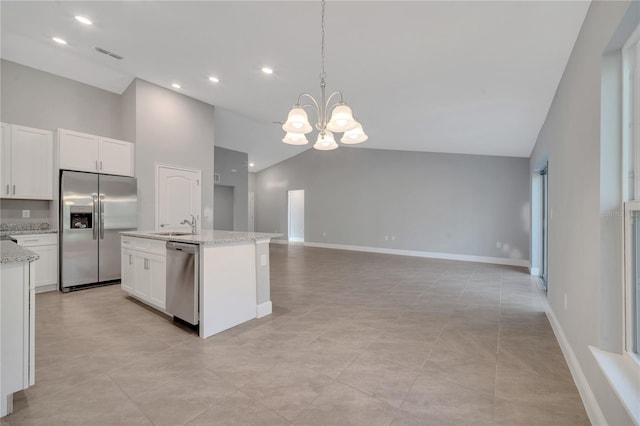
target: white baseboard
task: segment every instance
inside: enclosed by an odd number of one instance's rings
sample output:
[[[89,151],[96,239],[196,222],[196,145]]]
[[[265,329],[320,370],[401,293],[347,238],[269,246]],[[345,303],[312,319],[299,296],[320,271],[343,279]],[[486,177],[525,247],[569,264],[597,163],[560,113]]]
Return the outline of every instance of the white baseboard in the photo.
[[[456,254],[431,252],[395,249],[346,245],[309,242],[305,242],[304,246],[343,250],[367,252],[407,256],[460,261],[485,263],[525,267],[529,268],[529,261],[521,259],[500,258],[480,256]]]
[[[289,242],[288,240],[280,239],[271,239],[270,241],[271,243],[282,244],[288,244]]]
[[[533,276],[539,277],[540,275],[540,269],[537,267],[531,267],[530,270],[530,275]]]
[[[304,238],[292,237],[288,239],[290,240],[288,241],[293,242],[304,242]]]
[[[273,302],[269,301],[263,303],[256,306],[256,318],[261,318],[265,316],[270,315],[272,312],[272,303]]]
[[[602,426],[601,425],[607,426],[607,422],[604,416],[582,369],[551,307],[547,301],[546,313],[550,323],[570,370],[571,374],[576,385],[587,414],[592,425]]]

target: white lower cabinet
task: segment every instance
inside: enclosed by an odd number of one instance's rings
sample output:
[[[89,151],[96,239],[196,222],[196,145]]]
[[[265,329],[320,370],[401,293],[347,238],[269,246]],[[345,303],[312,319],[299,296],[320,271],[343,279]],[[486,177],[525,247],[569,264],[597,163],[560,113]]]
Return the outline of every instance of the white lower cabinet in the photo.
[[[39,255],[39,259],[33,262],[34,266],[34,283],[36,293],[56,290],[58,281],[58,251],[57,234],[30,234],[28,235],[18,235],[13,237],[19,245],[25,247]]]
[[[35,354],[34,350],[35,322],[35,304],[33,276],[34,265],[30,262],[16,263],[5,263],[0,265],[0,278],[2,282],[0,289],[0,417],[12,413],[13,401],[13,394],[34,384],[35,378]]]
[[[121,260],[121,285],[122,289],[138,299],[162,310],[166,309],[166,258],[164,242],[130,237],[122,237]]]

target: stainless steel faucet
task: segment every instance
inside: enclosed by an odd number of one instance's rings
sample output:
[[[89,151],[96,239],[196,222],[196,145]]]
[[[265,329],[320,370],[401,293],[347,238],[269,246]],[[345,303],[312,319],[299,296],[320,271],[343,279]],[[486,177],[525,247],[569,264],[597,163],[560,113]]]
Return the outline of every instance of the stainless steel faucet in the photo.
[[[191,218],[191,222],[187,219],[184,220],[180,223],[183,224],[187,224],[191,226],[191,232],[192,234],[196,234],[197,232],[197,221],[196,217],[192,214],[190,214]]]

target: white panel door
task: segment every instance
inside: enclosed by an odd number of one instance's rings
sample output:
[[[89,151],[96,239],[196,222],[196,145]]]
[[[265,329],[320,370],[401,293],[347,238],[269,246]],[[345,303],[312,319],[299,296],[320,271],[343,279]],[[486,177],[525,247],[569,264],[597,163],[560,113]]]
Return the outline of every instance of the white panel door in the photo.
[[[11,164],[12,196],[16,198],[45,199],[53,199],[53,143],[52,132],[44,130],[12,125],[11,130]]]
[[[180,223],[186,220],[191,220],[191,215],[196,216],[199,231],[200,227],[201,196],[200,171],[177,168],[171,166],[157,165],[156,170],[156,184],[157,188],[156,201],[156,230],[191,232],[191,226]]]
[[[93,135],[60,129],[58,130],[59,156],[59,165],[60,169],[94,172],[98,172],[99,142],[99,137]]]
[[[10,125],[5,123],[0,123],[0,166],[2,169],[0,172],[0,197],[11,197],[11,154],[10,131]]]
[[[134,176],[133,163],[133,144],[129,142],[106,138],[101,137],[99,140],[99,161],[98,168],[101,173],[130,176]]]

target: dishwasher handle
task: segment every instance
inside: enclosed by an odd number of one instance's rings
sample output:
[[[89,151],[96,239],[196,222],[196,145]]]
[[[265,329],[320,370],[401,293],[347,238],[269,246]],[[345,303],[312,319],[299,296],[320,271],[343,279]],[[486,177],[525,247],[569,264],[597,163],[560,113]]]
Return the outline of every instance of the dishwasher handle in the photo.
[[[166,249],[169,250],[174,250],[181,251],[189,253],[196,253],[198,248],[198,245],[194,244],[182,243],[173,242],[169,241],[166,245]]]

